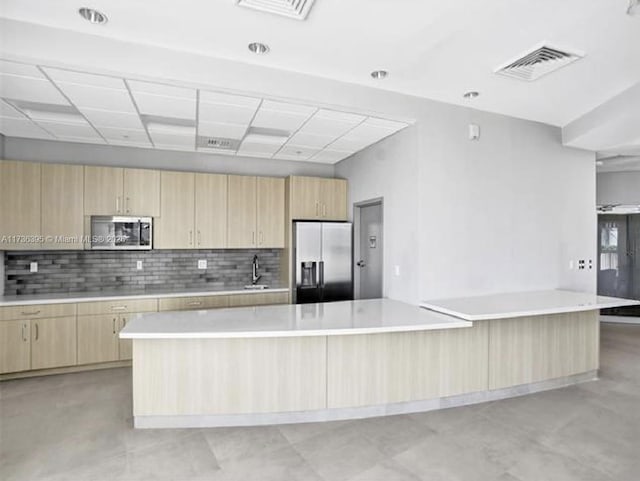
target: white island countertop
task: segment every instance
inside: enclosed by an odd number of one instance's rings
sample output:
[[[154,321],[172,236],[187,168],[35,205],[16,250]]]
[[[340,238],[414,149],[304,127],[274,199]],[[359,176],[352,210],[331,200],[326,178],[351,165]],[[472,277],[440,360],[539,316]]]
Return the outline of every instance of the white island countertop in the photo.
[[[507,293],[479,296],[423,301],[420,305],[427,310],[445,314],[469,321],[475,321],[521,317],[586,311],[625,306],[640,305],[640,301],[619,298],[600,296],[595,294],[562,290],[548,290],[540,291]]]
[[[120,339],[190,339],[213,338],[250,338],[318,336],[402,332],[471,327],[472,323],[426,310],[419,307],[388,299],[364,300],[295,305],[283,305],[174,312],[148,313],[130,321],[120,333]]]

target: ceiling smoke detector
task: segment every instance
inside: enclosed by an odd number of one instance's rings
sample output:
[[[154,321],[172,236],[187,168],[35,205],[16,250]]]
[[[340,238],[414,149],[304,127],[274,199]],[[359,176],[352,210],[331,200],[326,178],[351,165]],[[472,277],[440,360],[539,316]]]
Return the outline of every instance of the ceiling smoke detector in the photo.
[[[260,11],[287,17],[299,20],[305,20],[307,17],[313,5],[315,0],[236,0],[236,4],[240,6]]]
[[[78,10],[79,15],[86,20],[93,24],[99,24],[103,25],[107,23],[108,19],[106,15],[94,9],[86,7],[83,7]]]
[[[248,45],[248,49],[253,53],[258,55],[262,55],[268,53],[271,49],[265,44],[257,42],[253,42]]]
[[[526,81],[533,81],[545,75],[572,63],[584,57],[584,54],[580,53],[568,51],[544,44],[528,51],[515,60],[510,61],[496,69],[494,73]]]
[[[468,91],[462,96],[466,99],[471,100],[476,98],[480,95],[479,92],[475,91]]]

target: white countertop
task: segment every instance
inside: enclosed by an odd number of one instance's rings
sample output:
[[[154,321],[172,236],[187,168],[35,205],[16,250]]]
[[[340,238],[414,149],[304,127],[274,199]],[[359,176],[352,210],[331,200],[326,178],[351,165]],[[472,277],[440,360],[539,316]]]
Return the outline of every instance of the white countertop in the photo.
[[[474,321],[520,317],[584,311],[635,305],[640,305],[640,301],[618,298],[599,296],[595,294],[562,290],[549,290],[543,291],[508,293],[480,296],[423,301],[420,305],[425,309],[453,316],[469,321]]]
[[[254,289],[245,289],[241,287],[224,287],[224,288],[205,290],[200,289],[196,290],[172,290],[168,289],[152,291],[119,291],[62,293],[58,294],[24,295],[0,296],[0,307],[21,305],[58,304],[118,300],[182,297],[190,297],[224,295],[269,293],[270,292],[289,292],[287,287],[277,287],[258,290]]]
[[[251,338],[317,336],[417,331],[470,327],[472,323],[426,310],[397,301],[385,299],[364,300],[295,305],[280,305],[177,312],[148,313],[130,321],[120,333],[122,339],[188,339],[211,338]]]

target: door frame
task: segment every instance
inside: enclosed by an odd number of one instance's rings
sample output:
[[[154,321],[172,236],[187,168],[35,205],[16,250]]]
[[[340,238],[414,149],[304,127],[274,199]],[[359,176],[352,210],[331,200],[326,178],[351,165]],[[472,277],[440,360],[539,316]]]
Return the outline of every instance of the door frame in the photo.
[[[360,299],[360,270],[356,264],[360,258],[361,251],[360,248],[360,238],[361,234],[360,230],[361,208],[376,205],[380,205],[382,226],[383,243],[382,262],[382,292],[384,297],[385,291],[384,262],[385,231],[384,228],[385,224],[384,219],[384,196],[358,202],[353,204],[353,230],[354,234],[353,251],[353,259],[352,263],[354,286],[354,299]]]

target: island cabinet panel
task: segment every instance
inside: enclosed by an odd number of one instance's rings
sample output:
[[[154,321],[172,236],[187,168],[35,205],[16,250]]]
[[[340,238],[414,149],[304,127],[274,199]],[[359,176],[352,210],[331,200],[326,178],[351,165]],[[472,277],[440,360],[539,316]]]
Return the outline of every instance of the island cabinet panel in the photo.
[[[0,161],[0,250],[22,249],[40,249],[39,241],[41,216],[41,165],[36,163],[17,161]]]
[[[326,409],[326,336],[312,337],[230,339],[135,340],[133,354],[134,416],[159,415],[200,415],[262,413]]]
[[[496,389],[548,380],[596,370],[599,366],[599,314],[596,310],[592,311],[486,321],[490,323],[489,378],[489,389]]]
[[[342,408],[434,399],[441,397],[487,390],[487,373],[488,329],[486,325],[479,324],[473,327],[457,329],[344,336],[332,336],[328,338],[328,380],[327,384],[328,408]]]
[[[84,166],[73,165],[42,164],[41,205],[42,216],[41,220],[42,236],[44,240],[42,249],[83,249],[82,237],[84,232],[83,199]]]

